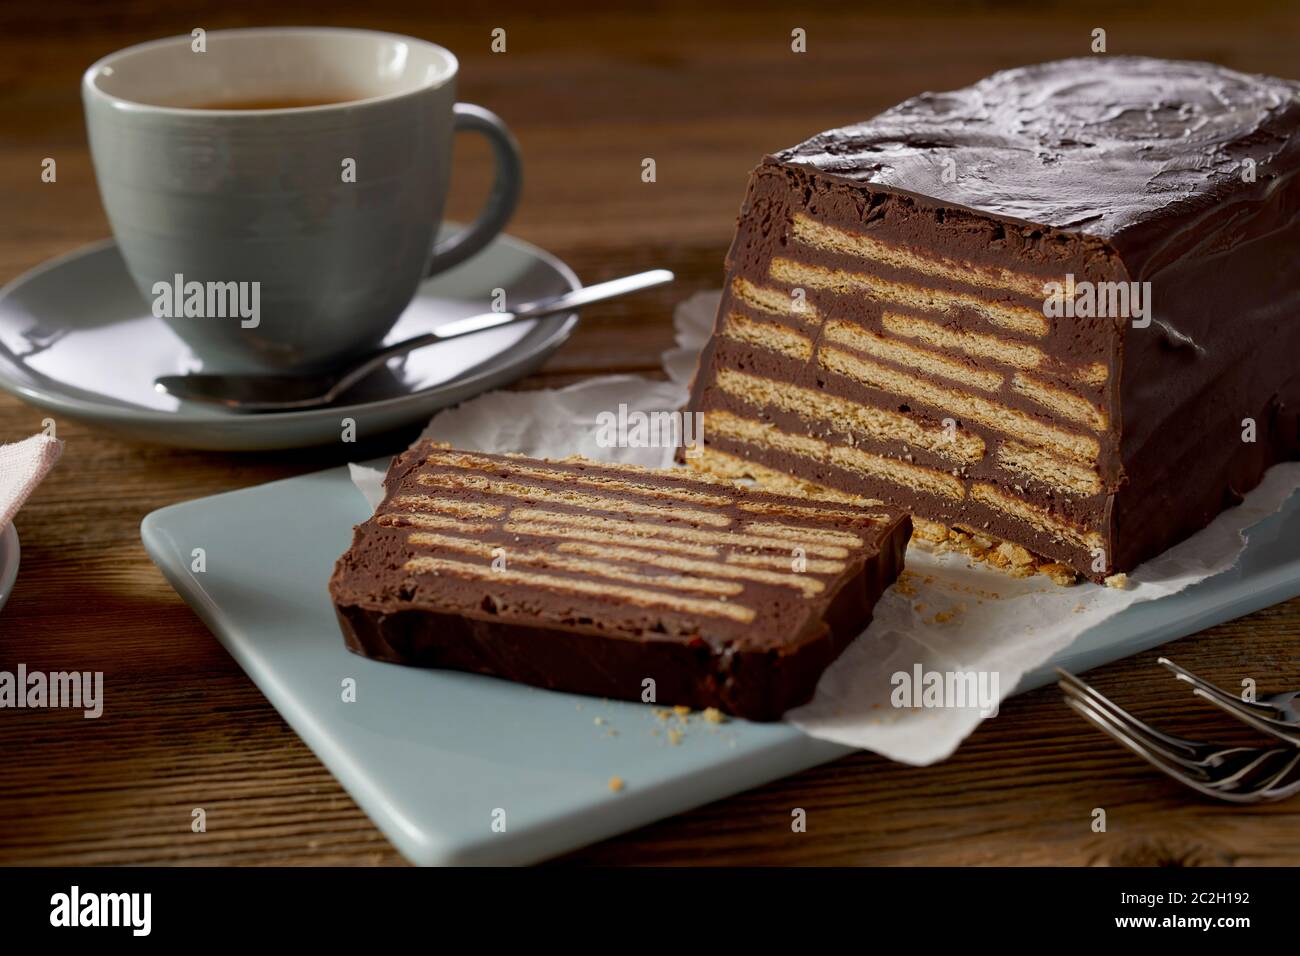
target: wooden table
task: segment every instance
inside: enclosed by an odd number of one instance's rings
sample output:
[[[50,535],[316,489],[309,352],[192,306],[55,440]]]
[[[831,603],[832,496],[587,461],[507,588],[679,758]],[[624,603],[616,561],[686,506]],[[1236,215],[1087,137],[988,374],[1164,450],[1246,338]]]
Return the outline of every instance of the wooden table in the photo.
[[[587,311],[576,337],[521,389],[561,385],[601,371],[657,373],[660,351],[671,344],[670,307],[690,291],[715,287],[748,170],[763,153],[882,108],[914,92],[960,86],[1000,67],[1086,53],[1094,26],[1107,29],[1109,50],[1210,59],[1250,71],[1293,75],[1300,17],[1249,2],[1199,7],[1170,2],[1146,14],[1038,12],[1039,4],[1002,5],[995,20],[955,12],[932,20],[896,11],[809,15],[747,2],[742,15],[708,13],[700,2],[647,5],[638,13],[612,15],[594,1],[542,19],[499,2],[438,20],[425,2],[373,13],[365,5],[261,3],[247,16],[212,0],[187,11],[153,0],[119,6],[75,0],[9,7],[0,16],[0,281],[108,232],[88,161],[78,96],[78,75],[94,58],[131,42],[203,28],[306,21],[394,30],[442,41],[462,58],[461,98],[496,109],[518,133],[526,159],[528,184],[512,232],[562,256],[589,282],[654,265],[677,270],[675,287]],[[66,456],[17,519],[23,547],[22,577],[0,620],[0,668],[104,670],[106,714],[92,722],[71,711],[0,711],[0,863],[395,864],[401,859],[155,570],[139,542],[140,518],[162,505],[306,472],[401,447],[409,434],[375,444],[257,455],[192,452],[139,444],[60,418]],[[919,770],[857,755],[586,849],[565,860],[572,863],[1109,864],[1300,864],[1300,802],[1241,810],[1196,800],[1096,734],[1061,705],[1058,692],[1044,689],[1012,700],[943,765]],[[1179,642],[1176,659],[1226,686],[1252,675],[1265,687],[1300,687],[1300,599]],[[1096,684],[1154,721],[1197,737],[1232,732],[1222,719],[1197,705],[1147,654],[1095,671]],[[458,155],[451,215],[469,216],[486,190],[485,154],[467,144]],[[46,413],[0,396],[0,442],[37,432]],[[808,811],[808,833],[790,833],[790,809]],[[507,29],[507,53],[489,52],[490,30]],[[58,183],[39,181],[44,157],[58,159]],[[207,809],[207,833],[191,833],[191,809]],[[808,53],[791,53],[790,31],[807,30]],[[1107,833],[1089,829],[1095,806],[1108,810]],[[641,182],[641,160],[656,159],[657,183]]]

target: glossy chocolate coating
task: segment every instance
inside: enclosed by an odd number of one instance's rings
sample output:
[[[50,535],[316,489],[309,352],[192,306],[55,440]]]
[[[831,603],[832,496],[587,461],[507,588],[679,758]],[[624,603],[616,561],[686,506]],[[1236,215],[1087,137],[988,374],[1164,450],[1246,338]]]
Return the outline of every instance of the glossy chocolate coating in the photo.
[[[1094,56],[1005,70],[962,90],[917,95],[866,122],[822,133],[773,157],[778,162],[814,167],[820,174],[854,182],[886,186],[1020,222],[1082,232],[1107,241],[1126,254],[1138,254],[1144,242],[1168,241],[1163,224],[1193,225],[1198,213],[1213,211],[1227,198],[1246,194],[1266,195],[1280,174],[1279,160],[1293,170],[1300,143],[1294,133],[1300,116],[1300,82],[1239,73],[1213,64],[1137,57]],[[1243,182],[1243,164],[1249,159],[1256,165],[1256,189]],[[956,175],[943,176],[950,160]],[[1148,246],[1143,261],[1159,251]]]
[[[1132,57],[1095,56],[1006,70],[959,91],[920,94],[868,121],[823,133],[766,157],[754,172],[728,259],[728,275],[767,283],[772,258],[792,255],[825,268],[856,269],[847,256],[801,247],[792,238],[791,219],[799,214],[903,248],[1049,279],[1066,274],[1093,281],[1150,283],[1151,324],[1136,326],[1127,318],[1057,319],[1039,344],[1055,359],[1104,364],[1108,385],[1088,395],[1107,416],[1098,464],[1105,492],[1073,503],[1029,482],[1016,490],[1026,501],[1060,511],[1102,534],[1105,560],[1099,569],[1088,548],[1060,546],[970,502],[930,516],[937,521],[982,529],[1068,564],[1094,580],[1132,568],[1202,527],[1257,484],[1270,464],[1300,456],[1300,82],[1249,75],[1211,64]],[[807,387],[822,388],[835,379],[816,367],[772,359],[715,336],[703,356],[690,408],[729,408],[729,400],[710,385],[717,368],[771,366],[771,374]],[[912,506],[906,491],[850,480],[832,469],[809,472],[787,455],[771,454],[757,461],[815,482]],[[823,310],[877,330],[883,306],[869,296],[839,297]],[[977,319],[953,311],[941,319],[952,329],[988,332]],[[998,400],[1032,413],[1034,406],[1006,393]],[[901,279],[886,263],[862,262],[877,273]],[[934,287],[961,290],[961,280],[927,279]],[[1255,441],[1243,441],[1245,422],[1255,423]],[[724,441],[719,450],[742,454]]]

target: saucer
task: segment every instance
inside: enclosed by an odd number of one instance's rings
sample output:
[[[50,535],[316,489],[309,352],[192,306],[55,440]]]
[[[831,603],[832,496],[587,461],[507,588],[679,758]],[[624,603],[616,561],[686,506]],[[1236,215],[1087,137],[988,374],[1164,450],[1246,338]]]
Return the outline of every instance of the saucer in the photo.
[[[155,318],[131,280],[114,240],[100,241],[44,263],[0,289],[0,387],[38,407],[110,429],[131,438],[184,447],[213,450],[264,450],[314,446],[340,441],[344,419],[353,419],[357,441],[430,417],[435,411],[521,378],[538,368],[570,335],[577,322],[577,313],[560,314],[456,339],[410,353],[354,387],[337,405],[304,411],[246,414],[179,400],[153,388],[156,377],[202,370],[202,363],[162,320]],[[491,310],[494,289],[505,289],[507,304],[560,294],[581,285],[568,265],[543,250],[509,236],[501,236],[467,262],[423,282],[385,341],[395,342],[458,319]]]
[[[0,530],[0,610],[2,610],[11,593],[17,577],[20,558],[20,550],[19,539],[14,524],[11,522]]]

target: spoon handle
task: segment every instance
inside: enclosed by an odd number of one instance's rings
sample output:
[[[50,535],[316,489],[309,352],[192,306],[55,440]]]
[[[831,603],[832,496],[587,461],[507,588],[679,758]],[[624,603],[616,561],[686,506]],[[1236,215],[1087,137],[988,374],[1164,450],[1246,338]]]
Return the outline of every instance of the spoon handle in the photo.
[[[433,331],[406,339],[376,351],[337,380],[329,392],[329,400],[342,393],[392,358],[400,356],[425,346],[475,333],[577,308],[581,306],[625,295],[672,281],[674,276],[670,270],[656,269],[584,287],[556,296],[525,303],[510,311],[490,312],[447,323]]]
[[[624,295],[671,281],[674,277],[670,271],[659,269],[636,274],[577,289],[560,295],[526,303],[510,311],[491,312],[447,323],[430,333],[438,339],[444,340],[508,324],[514,321],[559,312]]]

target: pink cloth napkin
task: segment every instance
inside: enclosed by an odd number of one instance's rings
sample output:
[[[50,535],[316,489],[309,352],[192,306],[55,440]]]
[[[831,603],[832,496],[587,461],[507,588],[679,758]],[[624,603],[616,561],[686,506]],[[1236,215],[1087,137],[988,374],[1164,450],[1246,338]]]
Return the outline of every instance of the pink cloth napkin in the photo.
[[[61,454],[63,442],[42,433],[25,440],[0,446],[0,529],[6,527],[13,519],[19,509],[47,474]]]

